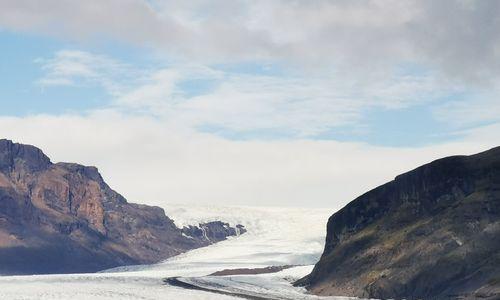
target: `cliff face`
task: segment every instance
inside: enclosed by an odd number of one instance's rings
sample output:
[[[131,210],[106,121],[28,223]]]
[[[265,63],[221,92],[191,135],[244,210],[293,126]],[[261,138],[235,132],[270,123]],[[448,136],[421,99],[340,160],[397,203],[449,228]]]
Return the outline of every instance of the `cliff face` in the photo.
[[[153,263],[194,248],[205,246],[234,234],[225,231],[215,237],[202,238],[187,236],[165,214],[162,208],[129,203],[125,199],[106,184],[95,167],[87,167],[76,164],[62,163],[53,164],[40,150],[32,146],[17,144],[7,140],[0,140],[0,274],[66,273],[71,272],[91,272],[122,265],[133,264]],[[212,230],[221,230],[216,226],[211,226]]]
[[[322,295],[336,295],[381,298],[432,299],[480,298],[498,299],[500,295],[500,147],[472,156],[458,156],[441,159],[399,176],[392,181],[364,194],[330,217],[327,227],[326,243],[323,255],[310,275],[297,282],[307,286],[314,293]]]

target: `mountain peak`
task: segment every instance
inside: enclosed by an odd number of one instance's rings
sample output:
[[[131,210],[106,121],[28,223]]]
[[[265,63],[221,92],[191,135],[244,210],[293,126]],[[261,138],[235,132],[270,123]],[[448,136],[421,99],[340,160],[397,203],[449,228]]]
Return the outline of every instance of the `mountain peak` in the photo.
[[[17,166],[21,166],[32,172],[44,170],[48,168],[52,164],[49,158],[38,148],[34,146],[16,143],[10,140],[4,139],[0,139],[0,171],[10,171]]]

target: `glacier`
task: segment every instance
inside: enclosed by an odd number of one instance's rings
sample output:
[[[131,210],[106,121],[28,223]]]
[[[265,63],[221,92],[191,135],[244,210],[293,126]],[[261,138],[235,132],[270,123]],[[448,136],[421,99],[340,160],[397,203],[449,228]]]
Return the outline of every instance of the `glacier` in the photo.
[[[217,220],[222,220],[232,225],[243,224],[249,232],[209,246],[193,250],[152,265],[125,266],[90,274],[41,275],[25,276],[0,276],[0,299],[71,299],[75,300],[128,299],[241,299],[234,296],[173,286],[164,283],[165,278],[176,277],[184,282],[210,289],[217,289],[231,294],[245,295],[263,299],[347,299],[343,297],[320,297],[307,294],[303,288],[293,287],[291,282],[309,273],[321,254],[323,249],[327,221],[332,212],[328,209],[321,209],[215,206],[195,206],[170,205],[162,207],[179,227]],[[207,276],[212,273],[226,269],[257,268],[284,265],[295,266],[276,273],[251,275]]]

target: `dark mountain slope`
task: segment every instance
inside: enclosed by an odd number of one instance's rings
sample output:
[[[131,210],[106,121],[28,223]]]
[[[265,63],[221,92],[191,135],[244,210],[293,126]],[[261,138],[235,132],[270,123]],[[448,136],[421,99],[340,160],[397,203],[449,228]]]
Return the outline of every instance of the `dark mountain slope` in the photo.
[[[129,203],[105,183],[95,167],[87,167],[75,164],[61,163],[54,164],[38,149],[32,146],[17,144],[7,140],[0,140],[0,274],[66,273],[71,272],[91,272],[122,265],[133,264],[154,263],[171,256],[225,239],[228,235],[236,235],[236,230],[221,222],[216,222],[200,225],[207,234],[200,237],[183,234],[165,214],[162,208]]]
[[[324,253],[311,274],[297,283],[307,285],[313,293],[324,295],[341,295],[378,298],[435,299],[477,298],[500,299],[500,147],[476,155],[450,157],[438,160],[397,177],[392,181],[364,194],[330,217],[327,227],[326,243]]]

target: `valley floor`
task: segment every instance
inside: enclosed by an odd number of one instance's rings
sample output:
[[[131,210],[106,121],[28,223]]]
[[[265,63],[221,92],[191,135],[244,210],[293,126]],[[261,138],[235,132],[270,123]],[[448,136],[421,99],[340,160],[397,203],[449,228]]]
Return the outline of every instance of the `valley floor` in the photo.
[[[248,229],[247,233],[207,247],[194,250],[172,258],[156,265],[122,267],[95,274],[16,276],[8,276],[0,277],[0,299],[90,299],[94,300],[109,299],[238,299],[236,295],[244,295],[249,299],[346,299],[342,297],[318,297],[306,294],[304,289],[292,287],[291,282],[309,273],[313,265],[318,259],[323,249],[326,222],[332,211],[327,210],[301,209],[235,207],[205,207],[189,208],[177,206],[165,207],[167,215],[174,219],[178,226],[216,220],[224,220],[232,225],[240,223]],[[209,274],[226,269],[259,268],[292,265],[297,266],[274,273],[249,275],[207,276]],[[163,280],[174,277],[188,286],[166,284]]]

